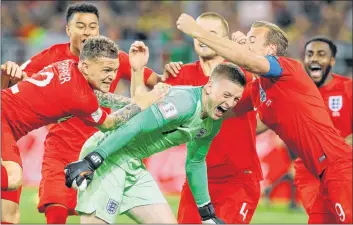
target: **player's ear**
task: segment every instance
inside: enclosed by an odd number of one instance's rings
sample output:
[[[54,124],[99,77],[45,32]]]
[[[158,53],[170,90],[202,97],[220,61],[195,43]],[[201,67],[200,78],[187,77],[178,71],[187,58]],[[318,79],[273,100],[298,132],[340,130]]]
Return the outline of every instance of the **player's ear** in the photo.
[[[66,32],[69,37],[70,37],[71,34],[70,29],[67,23],[66,28]]]
[[[276,55],[277,51],[277,46],[273,44],[270,44],[270,46],[269,50],[268,55],[274,55],[272,56]]]
[[[333,67],[335,64],[335,58],[333,57],[331,57],[330,62],[331,67]]]
[[[211,93],[212,83],[213,83],[210,79],[208,82],[204,87],[207,95]]]
[[[82,61],[80,61],[78,66],[79,68],[79,69],[84,76],[87,76],[88,74],[88,64],[86,62]]]

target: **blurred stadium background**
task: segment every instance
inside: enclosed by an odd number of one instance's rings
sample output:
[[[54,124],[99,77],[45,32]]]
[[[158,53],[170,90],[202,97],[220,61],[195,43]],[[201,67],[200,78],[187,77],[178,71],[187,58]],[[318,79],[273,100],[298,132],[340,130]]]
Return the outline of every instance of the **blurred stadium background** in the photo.
[[[143,40],[150,47],[150,58],[148,66],[161,74],[165,64],[171,61],[180,61],[187,63],[198,59],[193,50],[192,39],[186,37],[176,30],[175,21],[181,13],[185,12],[196,17],[207,10],[219,13],[227,19],[232,32],[239,30],[246,33],[253,20],[266,20],[276,23],[286,31],[290,40],[289,56],[301,60],[303,56],[303,48],[306,40],[315,35],[325,35],[334,40],[338,47],[334,72],[347,76],[352,77],[352,1],[258,1],[254,2],[246,1],[105,1],[92,1],[100,10],[100,25],[101,33],[116,41],[120,46],[122,50],[127,51],[133,40]],[[39,52],[52,45],[69,41],[65,32],[65,10],[67,5],[78,1],[1,1],[1,63],[11,60],[20,64]],[[269,131],[257,136],[257,149],[262,165],[265,179],[262,183],[263,197],[259,207],[253,219],[252,223],[307,223],[307,217],[299,205],[297,196],[291,190],[291,176],[292,172],[291,157],[273,132]],[[46,128],[41,128],[32,132],[23,138],[19,142],[25,170],[24,179],[25,187],[22,195],[21,208],[21,223],[45,223],[44,215],[38,213],[36,208],[37,200],[37,188],[40,178],[41,160],[43,153],[43,143],[46,133]],[[185,148],[181,146],[154,156],[145,162],[166,195],[176,213],[178,205],[178,193],[185,178],[183,165],[185,157]],[[121,81],[118,87],[118,92],[129,95],[129,82]],[[132,222],[126,217],[120,217],[118,223],[124,223]],[[68,219],[68,223],[79,223],[78,217]],[[270,193],[269,188],[272,183],[276,184]]]

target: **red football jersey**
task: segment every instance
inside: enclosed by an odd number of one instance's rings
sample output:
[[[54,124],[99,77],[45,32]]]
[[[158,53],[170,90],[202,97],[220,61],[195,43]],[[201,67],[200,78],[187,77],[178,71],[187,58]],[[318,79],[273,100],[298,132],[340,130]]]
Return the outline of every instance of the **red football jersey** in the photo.
[[[18,83],[10,88],[3,90],[1,95],[3,109],[2,113],[8,121],[14,133],[16,140],[20,139],[24,135],[33,130],[48,124],[55,123],[65,117],[76,116],[85,121],[91,125],[98,125],[103,123],[107,115],[100,107],[97,99],[90,85],[78,69],[77,62],[70,60],[66,60],[49,65],[38,73],[27,79]]]
[[[321,94],[335,128],[339,130],[341,136],[344,138],[353,133],[353,118],[352,111],[353,113],[352,96],[352,79],[342,76],[336,74],[332,74],[333,79],[326,85],[319,88]],[[297,166],[303,162],[299,157],[296,161]]]
[[[284,57],[277,58],[282,71],[280,76],[276,78],[271,78],[261,77],[253,81],[246,87],[241,100],[234,109],[236,113],[240,114],[249,110],[255,109],[258,113],[263,123],[276,132],[285,143],[297,156],[301,158],[308,169],[315,175],[319,176],[326,167],[328,163],[340,158],[352,158],[351,149],[345,142],[333,125],[321,95],[314,83],[304,70],[301,64],[294,60]]]
[[[263,178],[260,162],[256,150],[256,144],[255,140],[256,136],[256,115],[254,111],[242,116],[225,120],[218,135],[214,138],[210,149],[206,159],[209,181],[214,182],[229,182],[229,179],[243,180],[249,178],[251,179],[262,180]],[[204,85],[208,82],[209,77],[205,75],[199,61],[194,63],[183,65],[177,77],[170,76],[167,80],[166,83],[173,85],[185,85],[200,86]],[[245,73],[247,82],[249,82],[253,79],[252,74],[244,71]],[[251,176],[247,175],[250,173],[254,174]]]
[[[54,145],[59,142],[68,148],[79,152],[85,141],[94,133],[98,130],[96,128],[87,126],[78,118],[73,118],[64,122],[55,124],[50,127],[46,140],[47,141]],[[25,71],[29,75],[39,71],[45,66],[55,62],[67,59],[73,59],[79,61],[78,57],[73,55],[69,49],[70,43],[54,45],[38,54],[22,65]],[[131,68],[128,54],[122,51],[119,51],[119,58],[120,64],[116,78],[112,83],[110,88],[110,92],[114,92],[120,79],[123,78],[131,80]],[[145,81],[146,82],[153,71],[145,67],[144,73]],[[110,113],[110,109],[104,109],[106,112]],[[50,153],[47,151],[51,149],[46,149],[46,154]],[[59,153],[59,155],[63,155]]]

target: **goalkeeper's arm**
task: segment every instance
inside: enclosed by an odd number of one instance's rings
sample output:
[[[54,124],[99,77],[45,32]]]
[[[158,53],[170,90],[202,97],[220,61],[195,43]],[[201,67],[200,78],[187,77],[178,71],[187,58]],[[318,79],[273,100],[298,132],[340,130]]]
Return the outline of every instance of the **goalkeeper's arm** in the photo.
[[[208,188],[207,170],[206,161],[206,156],[210,147],[212,140],[211,138],[205,139],[195,140],[187,144],[187,149],[186,170],[187,180],[196,203],[197,204],[199,213],[204,223],[212,223],[221,224],[225,222],[216,217],[214,209],[210,199]]]

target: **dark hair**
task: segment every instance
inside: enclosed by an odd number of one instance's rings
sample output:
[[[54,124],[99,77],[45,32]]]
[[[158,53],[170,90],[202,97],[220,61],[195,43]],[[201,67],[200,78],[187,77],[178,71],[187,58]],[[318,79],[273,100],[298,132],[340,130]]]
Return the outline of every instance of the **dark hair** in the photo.
[[[333,41],[326,37],[322,36],[316,36],[312,38],[307,41],[304,47],[304,49],[306,49],[307,45],[311,43],[312,42],[317,42],[315,41],[327,43],[328,44],[331,51],[332,56],[335,57],[337,52],[337,47],[333,42]]]
[[[66,17],[66,21],[69,22],[72,18],[75,13],[91,13],[96,15],[99,20],[99,11],[97,7],[94,4],[90,3],[82,2],[84,3],[78,3],[69,5],[68,9],[67,7]]]
[[[85,42],[82,48],[80,55],[80,60],[95,60],[101,58],[107,58],[116,59],[118,56],[119,47],[110,39],[104,36],[95,36],[93,37],[89,37]]]
[[[225,78],[233,82],[242,86],[245,86],[246,82],[245,76],[242,70],[236,65],[232,63],[225,62],[225,63],[218,64],[212,71],[210,78],[211,81],[217,80],[219,78]]]
[[[225,32],[225,34],[223,35],[229,36],[229,26],[227,21],[224,17],[217,13],[213,12],[204,12],[206,13],[202,13],[197,19],[207,18],[216,19],[220,20],[222,24],[223,28]]]

